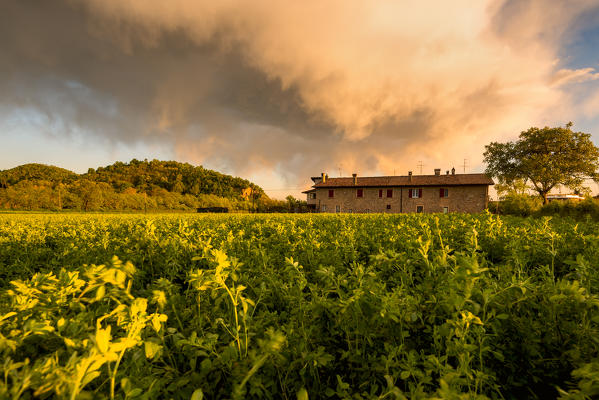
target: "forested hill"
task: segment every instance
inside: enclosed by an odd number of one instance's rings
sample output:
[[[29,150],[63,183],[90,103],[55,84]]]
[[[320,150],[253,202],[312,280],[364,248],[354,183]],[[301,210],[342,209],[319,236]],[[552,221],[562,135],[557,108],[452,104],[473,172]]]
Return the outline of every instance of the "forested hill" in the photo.
[[[22,181],[29,181],[44,180],[59,183],[63,183],[70,182],[78,178],[78,174],[63,168],[41,164],[32,163],[19,166],[8,170],[0,171],[0,187],[5,188],[16,184]]]
[[[253,207],[260,207],[268,209],[277,202],[268,198],[260,187],[245,179],[224,174],[198,166],[172,161],[139,161],[135,159],[128,163],[117,162],[109,166],[89,169],[87,173],[79,174],[58,167],[39,164],[25,164],[12,169],[0,171],[0,208],[38,210],[48,209],[115,210],[137,210],[192,209],[198,207],[211,207],[216,206],[247,210]],[[248,187],[253,189],[254,199],[241,195]]]
[[[134,159],[128,163],[117,162],[106,167],[100,167],[95,170],[90,168],[86,174],[81,175],[82,179],[87,179],[97,182],[104,182],[110,184],[115,190],[122,191],[132,187],[139,191],[148,192],[155,186],[171,192],[194,195],[209,194],[232,199],[240,199],[242,190],[251,187],[258,193],[264,194],[263,190],[258,186],[245,179],[224,174],[199,166],[171,161],[139,161]]]

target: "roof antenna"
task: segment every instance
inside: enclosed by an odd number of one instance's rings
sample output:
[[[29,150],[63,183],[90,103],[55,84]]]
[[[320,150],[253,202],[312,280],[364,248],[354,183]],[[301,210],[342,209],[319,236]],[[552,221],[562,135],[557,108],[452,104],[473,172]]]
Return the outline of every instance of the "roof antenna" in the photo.
[[[417,167],[420,169],[420,175],[422,175],[423,169],[424,164],[423,163],[422,161],[418,161]]]
[[[462,166],[463,168],[463,172],[466,173],[466,169],[469,165],[468,164],[468,159],[464,158],[464,162]]]

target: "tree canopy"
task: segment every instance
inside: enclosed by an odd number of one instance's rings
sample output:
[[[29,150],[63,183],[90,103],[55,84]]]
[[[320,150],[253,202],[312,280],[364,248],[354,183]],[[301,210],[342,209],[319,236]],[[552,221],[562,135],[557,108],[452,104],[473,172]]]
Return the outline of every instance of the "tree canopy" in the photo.
[[[41,164],[32,163],[19,166],[8,170],[0,171],[0,187],[5,188],[9,186],[14,185],[21,181],[44,180],[60,183],[70,182],[76,179],[78,175],[71,171],[62,168]]]
[[[591,135],[583,132],[576,132],[571,129],[573,123],[568,123],[565,127],[545,128],[532,127],[526,131],[521,132],[518,140],[505,143],[493,142],[486,146],[484,160],[487,165],[486,173],[499,179],[500,183],[511,185],[519,180],[523,180],[530,185],[543,199],[543,203],[547,204],[547,194],[558,185],[563,185],[575,190],[581,190],[585,180],[589,178],[597,180],[599,165],[599,150],[591,140]]]
[[[0,171],[0,209],[55,210],[67,209],[88,211],[93,210],[186,210],[202,207],[226,207],[232,210],[247,210],[254,209],[267,211],[278,208],[287,209],[286,202],[270,199],[259,186],[245,179],[224,174],[199,166],[171,161],[148,160],[140,161],[134,159],[128,163],[118,162],[105,167],[91,168],[85,173],[80,175],[62,168],[39,164],[25,164],[12,169]],[[241,195],[250,188],[254,196],[254,201],[249,200]]]

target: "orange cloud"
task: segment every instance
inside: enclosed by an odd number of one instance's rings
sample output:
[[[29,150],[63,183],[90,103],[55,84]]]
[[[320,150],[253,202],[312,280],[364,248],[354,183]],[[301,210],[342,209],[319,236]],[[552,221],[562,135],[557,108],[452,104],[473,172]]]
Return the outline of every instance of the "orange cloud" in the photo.
[[[559,48],[573,31],[572,22],[596,5],[596,1],[568,1],[556,3],[549,0],[509,1],[498,0],[414,1],[365,1],[351,0],[294,2],[255,0],[251,2],[186,0],[70,0],[69,5],[85,10],[86,32],[101,43],[105,58],[148,60],[135,64],[147,87],[139,97],[129,94],[137,88],[110,89],[119,102],[144,122],[139,125],[168,141],[187,159],[228,164],[232,172],[243,174],[275,169],[291,183],[325,169],[332,170],[342,163],[344,171],[366,173],[404,173],[421,159],[431,170],[437,166],[447,170],[469,158],[471,167],[480,167],[483,146],[493,140],[510,138],[532,125],[561,124],[574,118],[572,103],[562,88],[568,84],[599,77],[593,68],[556,70]],[[95,88],[109,79],[104,76],[96,82],[85,73],[77,77]],[[117,58],[114,48],[127,57]]]

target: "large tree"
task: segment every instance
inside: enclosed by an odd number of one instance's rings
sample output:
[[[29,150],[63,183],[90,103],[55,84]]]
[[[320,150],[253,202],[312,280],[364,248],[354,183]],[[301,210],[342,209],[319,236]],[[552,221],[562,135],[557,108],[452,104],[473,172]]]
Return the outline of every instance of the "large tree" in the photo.
[[[547,195],[556,185],[563,185],[575,190],[580,189],[586,179],[591,178],[597,180],[599,165],[599,149],[592,143],[590,134],[571,131],[572,123],[568,123],[565,127],[546,128],[539,128],[533,127],[521,133],[516,141],[504,143],[493,142],[486,146],[484,160],[487,165],[486,173],[499,179],[500,183],[511,184],[519,180],[524,180],[531,184],[532,188],[543,198],[543,204],[547,204]]]

